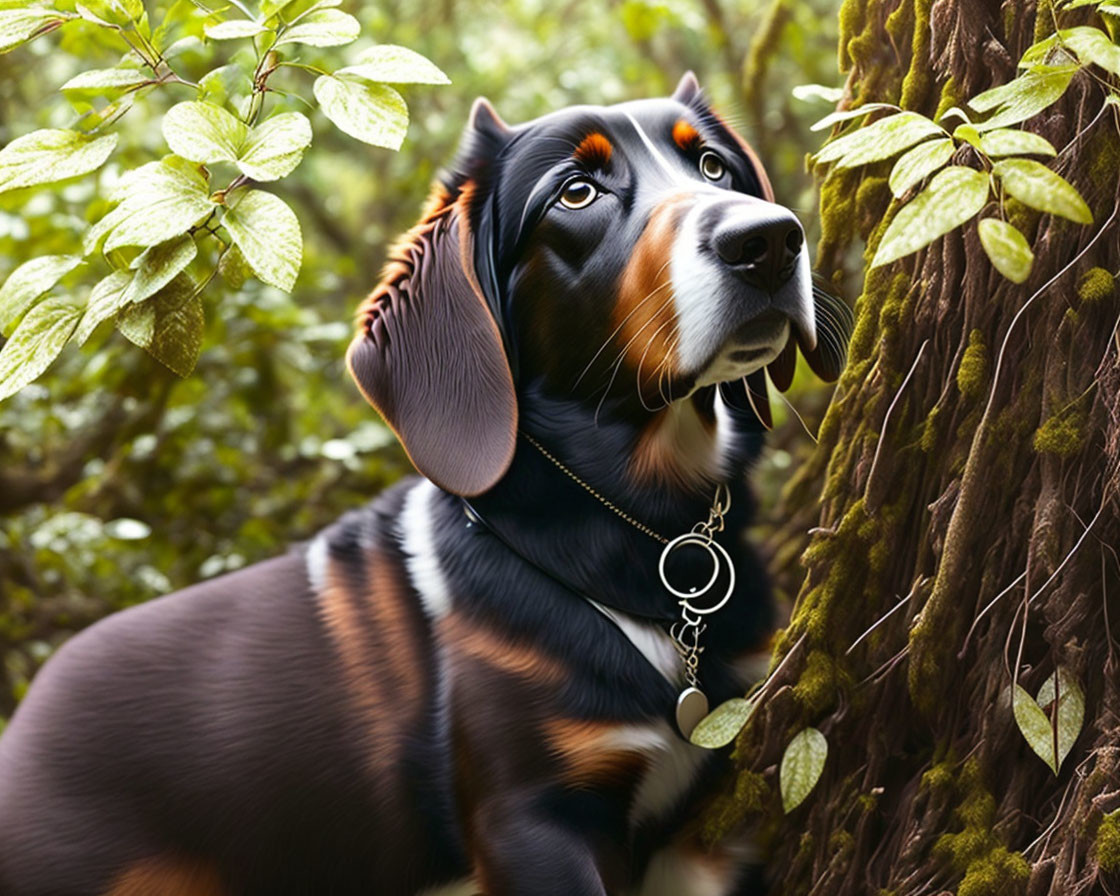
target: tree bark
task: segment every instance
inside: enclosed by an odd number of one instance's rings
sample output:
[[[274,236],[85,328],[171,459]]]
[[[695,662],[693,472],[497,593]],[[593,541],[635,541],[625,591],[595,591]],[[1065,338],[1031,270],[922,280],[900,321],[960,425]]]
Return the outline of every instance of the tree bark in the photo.
[[[1118,365],[1120,117],[1097,79],[1082,71],[1058,103],[1024,125],[1060,148],[1052,167],[1080,189],[1096,219],[1085,227],[1010,204],[1011,221],[1025,232],[1038,257],[1028,282],[1016,287],[991,269],[971,221],[918,254],[864,275],[849,360],[821,429],[819,447],[790,484],[780,516],[788,520],[770,544],[780,580],[802,579],[791,621],[777,639],[772,668],[786,660],[735,747],[737,778],[706,816],[710,840],[751,824],[767,850],[769,874],[776,894],[958,894],[962,896],[1120,893],[1120,692],[1116,638],[1120,633],[1120,515],[1120,369]],[[1051,4],[1022,0],[845,0],[841,14],[840,62],[849,73],[844,106],[883,100],[931,116],[1014,77],[1023,50],[1055,29]],[[887,162],[854,170],[829,170],[822,183],[819,268],[839,285],[849,267],[866,265],[893,210]],[[1013,680],[1033,695],[1058,666],[1068,670],[1086,694],[1084,726],[1057,776],[1032,752],[1015,724],[1010,696]],[[822,730],[831,745],[823,776],[801,807],[783,815],[777,770],[786,744],[808,724]],[[966,146],[954,162],[980,166]]]

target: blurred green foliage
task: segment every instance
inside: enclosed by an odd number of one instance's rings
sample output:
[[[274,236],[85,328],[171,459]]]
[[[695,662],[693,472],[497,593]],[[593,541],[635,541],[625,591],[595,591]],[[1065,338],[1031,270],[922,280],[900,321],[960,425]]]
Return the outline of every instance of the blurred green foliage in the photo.
[[[797,210],[813,233],[814,192],[804,159],[820,142],[807,127],[832,107],[827,100],[792,97],[799,83],[837,85],[835,0],[634,0],[371,2],[346,0],[341,8],[359,19],[364,37],[351,48],[306,48],[300,61],[331,68],[373,42],[403,45],[425,55],[449,75],[452,85],[403,87],[413,120],[399,154],[348,138],[303,102],[314,76],[296,68],[280,69],[270,81],[279,106],[310,115],[314,140],[297,172],[269,187],[297,212],[304,238],[303,266],[291,295],[252,278],[236,289],[217,277],[202,295],[207,327],[195,372],[183,380],[107,326],[100,328],[83,348],[68,347],[48,373],[0,406],[0,721],[21,696],[36,668],[65,637],[107,613],[284,550],[410,470],[401,451],[349,381],[342,363],[356,303],[375,284],[388,242],[415,221],[433,175],[450,158],[473,97],[487,95],[507,121],[519,122],[572,103],[607,103],[670,92],[683,70],[693,68],[721,112],[762,152],[780,200]],[[166,154],[160,123],[170,105],[195,98],[194,88],[171,82],[144,94],[118,123],[119,144],[106,166],[61,187],[32,187],[0,194],[0,279],[31,257],[65,252],[107,208],[106,194],[123,171]],[[78,114],[57,88],[80,71],[117,65],[121,51],[101,30],[77,21],[0,58],[0,144],[41,127],[71,127]],[[793,459],[785,446],[809,444],[789,423],[778,433],[759,481],[764,505],[771,504]],[[176,57],[176,73],[196,81],[213,68],[223,45],[202,40]],[[798,376],[791,398],[814,430],[826,396]],[[148,14],[157,23],[166,10],[149,1]],[[89,289],[77,276],[63,288]]]

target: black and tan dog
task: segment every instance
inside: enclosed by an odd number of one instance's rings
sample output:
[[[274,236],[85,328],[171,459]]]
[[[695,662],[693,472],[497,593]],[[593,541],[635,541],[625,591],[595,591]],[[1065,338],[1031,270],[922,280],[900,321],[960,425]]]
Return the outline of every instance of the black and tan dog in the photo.
[[[713,704],[743,691],[735,663],[765,639],[772,621],[765,572],[741,538],[752,509],[743,474],[760,450],[766,406],[764,368],[782,389],[790,382],[796,341],[822,375],[835,377],[843,360],[844,311],[813,292],[801,229],[791,212],[775,203],[765,173],[748,146],[712,112],[689,74],[670,98],[567,110],[509,128],[483,100],[476,103],[461,150],[418,226],[397,246],[382,283],[365,304],[348,360],[359,385],[400,437],[420,473],[282,557],[113,616],[74,638],[46,665],[0,741],[0,892],[5,896],[222,896],[464,894],[704,896],[746,892],[741,850],[703,851],[692,827],[694,806],[716,785],[725,757],[688,744],[673,716],[685,679],[681,653],[669,634],[682,609],[658,575],[664,543],[712,517],[735,572],[724,607],[706,617],[695,676]],[[670,563],[668,578],[682,592],[713,556],[700,548]]]

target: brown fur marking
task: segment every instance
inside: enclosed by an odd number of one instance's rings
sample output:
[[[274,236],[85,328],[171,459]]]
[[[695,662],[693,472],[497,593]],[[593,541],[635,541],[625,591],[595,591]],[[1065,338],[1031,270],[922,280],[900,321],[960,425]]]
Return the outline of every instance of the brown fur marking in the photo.
[[[511,676],[530,680],[543,686],[553,686],[564,681],[569,673],[560,661],[545,655],[531,646],[505,640],[492,630],[474,625],[454,611],[440,622],[440,640],[455,653],[466,658],[477,661]]]
[[[423,696],[423,665],[404,602],[410,597],[402,585],[404,574],[381,551],[371,550],[364,560],[369,581],[368,592],[337,560],[331,559],[327,569],[327,582],[319,596],[320,612],[337,651],[347,692],[354,708],[354,719],[368,731],[369,769],[374,774],[385,774],[397,759],[413,711],[420,706]]]
[[[643,394],[659,403],[658,382],[660,373],[670,374],[677,327],[669,262],[680,219],[691,196],[679,195],[666,200],[651,213],[648,223],[634,247],[626,267],[621,275],[612,323],[618,334],[616,338],[639,382]]]
[[[674,125],[672,131],[672,136],[674,141],[681,150],[688,152],[694,151],[701,144],[701,136],[694,126],[688,122],[682,119],[677,121]]]
[[[211,865],[178,859],[155,858],[142,861],[124,870],[113,882],[105,896],[224,896],[228,893],[216,869]]]
[[[610,162],[613,150],[612,144],[606,136],[597,132],[593,132],[585,137],[574,151],[574,157],[591,170],[599,170],[606,169]]]
[[[691,488],[706,486],[718,480],[723,471],[718,468],[718,449],[715,417],[698,407],[694,398],[683,404],[677,404],[659,411],[642,430],[629,464],[629,471],[638,482],[659,484],[665,486]]]
[[[626,743],[626,725],[569,719],[556,719],[545,723],[544,740],[548,750],[563,762],[565,769],[565,778],[575,785],[623,782],[640,774],[646,767],[648,758],[638,743]]]

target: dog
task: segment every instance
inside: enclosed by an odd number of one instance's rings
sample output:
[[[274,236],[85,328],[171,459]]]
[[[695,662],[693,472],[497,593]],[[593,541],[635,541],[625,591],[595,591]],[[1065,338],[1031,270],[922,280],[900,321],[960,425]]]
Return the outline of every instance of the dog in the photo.
[[[690,73],[668,98],[572,107],[511,128],[484,99],[475,102],[456,160],[437,183],[421,221],[393,250],[381,283],[362,306],[347,364],[361,390],[395,431],[419,473],[287,554],[113,615],[74,637],[45,665],[0,740],[0,893],[4,896],[302,896],[306,894],[474,894],[700,896],[749,892],[750,858],[739,846],[703,847],[695,807],[721,787],[728,756],[692,745],[686,736],[708,706],[743,693],[742,660],[764,645],[774,621],[765,570],[742,536],[754,510],[744,472],[758,458],[769,419],[765,377],[787,388],[798,347],[822,378],[838,376],[850,319],[843,304],[814,289],[801,225],[775,198],[758,156],[714,111]]]

